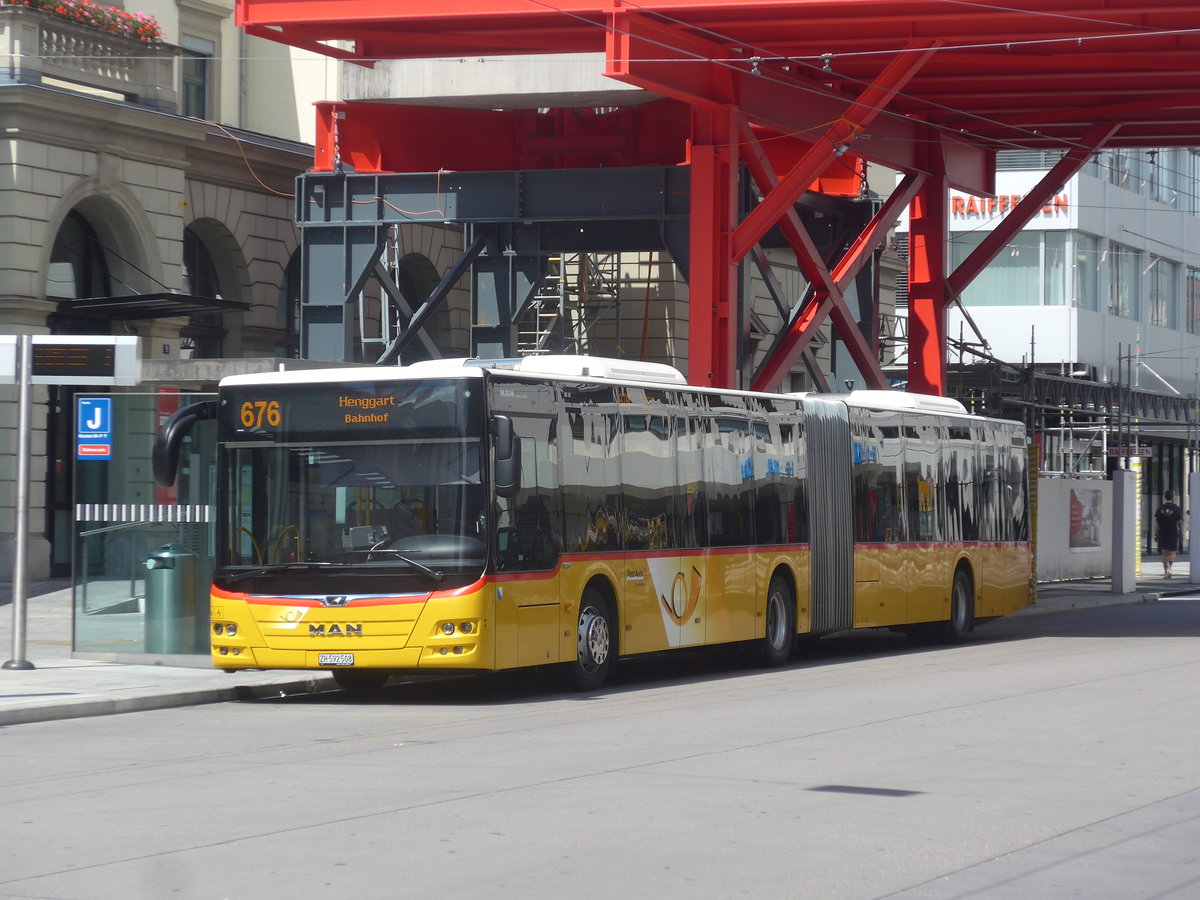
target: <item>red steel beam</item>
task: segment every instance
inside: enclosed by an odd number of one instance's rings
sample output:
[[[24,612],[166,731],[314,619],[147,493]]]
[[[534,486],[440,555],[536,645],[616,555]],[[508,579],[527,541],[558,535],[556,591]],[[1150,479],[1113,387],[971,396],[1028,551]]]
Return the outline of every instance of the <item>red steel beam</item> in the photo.
[[[738,69],[713,62],[717,48],[713,43],[649,22],[625,9],[615,13],[607,47],[610,73],[631,77],[635,57],[645,59],[636,81],[651,84],[656,91],[699,107],[694,122],[703,123],[711,133],[696,138],[692,163],[692,207],[689,340],[689,378],[693,383],[737,386],[737,335],[730,325],[730,298],[736,296],[737,265],[769,230],[779,223],[818,297],[815,309],[832,318],[860,372],[871,387],[881,388],[886,385],[875,351],[866,341],[841,292],[795,212],[794,203],[809,186],[884,109],[933,54],[932,46],[912,47],[913,52],[892,58],[875,82],[867,86],[781,180],[777,179],[749,128],[739,129],[744,154],[764,199],[735,227],[736,206],[724,202],[727,186],[722,163],[712,163],[711,122],[705,112],[729,103],[739,94],[731,77]],[[650,54],[651,47],[635,48],[636,38],[652,46],[655,54],[679,54],[674,63]],[[715,317],[712,323],[704,323],[705,314]],[[723,276],[714,270],[721,265],[726,270]],[[728,252],[716,257],[729,241]]]
[[[946,259],[948,243],[948,185],[946,177],[929,177],[915,195],[910,208],[908,335],[908,392],[943,396],[945,392],[946,322]],[[936,140],[932,138],[931,153],[936,153]]]
[[[691,259],[705,261],[690,273],[689,379],[696,383],[735,386],[737,335],[729,326],[729,301],[720,295],[723,289],[735,294],[737,265],[773,226],[779,225],[794,250],[803,271],[816,290],[815,315],[831,317],[867,384],[878,389],[886,385],[874,348],[868,344],[832,276],[795,211],[796,200],[879,115],[929,59],[935,48],[912,46],[912,52],[894,57],[875,80],[839,112],[838,118],[781,179],[776,177],[750,128],[740,129],[743,154],[764,198],[740,224],[733,225],[736,207],[723,205],[724,182],[707,169],[697,169],[696,160],[704,164],[710,152],[706,141],[695,141],[706,149],[693,158]],[[718,48],[713,43],[652,22],[623,9],[614,14],[608,45],[609,73],[632,77],[635,59],[643,59],[636,80],[664,94],[704,108],[719,108],[740,96],[737,68],[713,62]],[[724,215],[723,208],[731,217],[719,220],[719,242],[697,228],[696,222],[712,223]],[[729,254],[711,257],[731,231]],[[722,277],[710,270],[722,260],[728,272]],[[717,317],[712,325],[701,322],[705,312]],[[820,322],[804,321],[801,329],[819,327]],[[728,348],[713,342],[729,339]],[[732,380],[721,381],[722,371]],[[701,363],[693,375],[692,364]]]
[[[728,46],[696,36],[678,26],[665,25],[629,9],[617,9],[611,17],[606,50],[606,75],[620,81],[695,106],[734,103],[746,119],[783,135],[791,135],[810,143],[844,115],[852,98],[827,87],[814,72],[803,78],[788,64],[762,62],[757,64],[743,58],[731,59]],[[927,127],[903,115],[885,110],[873,117],[869,128],[854,135],[854,152],[870,161],[901,171],[920,171],[923,158],[919,151]],[[966,192],[987,193],[994,190],[995,150],[944,134],[946,172],[953,186]]]
[[[737,113],[733,107],[696,109],[693,114],[691,157],[691,181],[689,304],[688,381],[697,386],[738,387],[737,354],[739,335],[736,327],[738,287],[738,269],[731,261],[732,223],[736,220],[739,175],[736,156]]]

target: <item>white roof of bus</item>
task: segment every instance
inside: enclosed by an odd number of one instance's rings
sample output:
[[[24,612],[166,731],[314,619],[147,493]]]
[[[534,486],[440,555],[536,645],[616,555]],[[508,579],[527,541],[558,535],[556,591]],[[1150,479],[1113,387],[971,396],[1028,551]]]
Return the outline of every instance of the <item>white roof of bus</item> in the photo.
[[[221,379],[219,387],[269,385],[343,383],[362,381],[402,381],[428,377],[431,372],[411,366],[404,367],[390,366],[362,366],[356,367],[308,368],[262,373],[233,375]],[[462,377],[482,377],[481,368],[469,368],[460,366],[452,373]]]
[[[257,374],[229,376],[221,380],[221,387],[255,385],[340,382],[363,380],[404,380],[434,376],[451,377],[480,377],[483,369],[538,375],[561,379],[580,378],[652,384],[669,384],[686,385],[686,379],[678,370],[664,364],[584,356],[544,355],[510,359],[485,359],[464,358],[421,361],[404,367],[340,367],[324,369],[300,369]]]
[[[914,410],[933,413],[968,414],[967,410],[962,403],[952,398],[898,391],[878,390],[857,390],[843,396],[845,400],[850,406],[895,410]]]
[[[229,376],[221,380],[221,387],[285,384],[326,383],[357,381],[403,381],[433,376],[480,378],[484,369],[532,375],[543,375],[553,379],[584,379],[646,385],[687,385],[685,377],[673,367],[657,363],[571,355],[544,355],[509,359],[456,358],[423,361],[400,367],[389,366],[333,367],[322,369],[310,368]],[[907,410],[956,415],[971,415],[961,403],[951,398],[887,390],[859,390],[841,394],[792,393],[782,395],[796,399],[815,397],[841,401],[852,407],[896,410]],[[754,394],[759,393],[732,389],[694,388],[702,391],[735,394]]]

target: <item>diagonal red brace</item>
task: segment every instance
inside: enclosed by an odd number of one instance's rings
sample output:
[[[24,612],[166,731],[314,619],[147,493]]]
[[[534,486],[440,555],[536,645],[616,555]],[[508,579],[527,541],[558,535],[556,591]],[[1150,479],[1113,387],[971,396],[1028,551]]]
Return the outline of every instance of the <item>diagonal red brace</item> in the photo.
[[[790,325],[783,340],[763,362],[750,385],[755,390],[775,390],[782,382],[784,377],[807,347],[818,329],[836,305],[828,293],[817,291],[812,299]],[[830,274],[834,284],[839,288],[850,282],[886,237],[889,230],[925,180],[923,175],[911,174],[905,178],[867,225]],[[872,365],[865,368],[856,357],[855,361],[872,387],[884,387],[886,381],[879,370],[877,356],[873,347],[865,351]],[[841,323],[848,319],[854,334],[862,335],[843,301]],[[870,369],[880,373],[874,380],[867,374]],[[839,335],[844,337],[846,329],[839,323]]]
[[[1060,187],[1081,169],[1091,155],[1101,148],[1108,139],[1120,129],[1120,123],[1102,123],[1092,127],[1039,181],[955,270],[947,279],[948,303],[958,296],[1033,218]]]
[[[878,80],[866,88],[848,108],[841,118],[829,128],[780,180],[777,186],[749,213],[736,230],[734,236],[735,260],[741,260],[783,216],[805,190],[837,157],[847,145],[879,115],[936,51],[928,45],[923,51],[898,54],[880,75]],[[922,45],[910,44],[910,50]]]

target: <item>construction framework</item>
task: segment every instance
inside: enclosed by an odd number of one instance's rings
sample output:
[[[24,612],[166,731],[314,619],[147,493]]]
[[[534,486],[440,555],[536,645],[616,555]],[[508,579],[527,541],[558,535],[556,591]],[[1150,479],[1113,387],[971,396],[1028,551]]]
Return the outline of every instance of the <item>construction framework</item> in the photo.
[[[1100,148],[1200,145],[1200,5],[1193,0],[998,0],[988,3],[892,0],[461,0],[395,3],[390,0],[238,0],[237,20],[248,32],[366,65],[380,59],[604,51],[604,74],[659,100],[618,110],[478,111],[349,102],[321,106],[314,169],[302,179],[297,219],[307,227],[303,298],[310,351],[336,354],[350,298],[374,269],[369,246],[392,209],[403,222],[422,218],[399,210],[434,210],[431,220],[470,223],[477,319],[502,330],[536,273],[532,260],[546,249],[535,242],[565,211],[540,220],[533,205],[548,198],[525,190],[549,170],[567,170],[566,212],[598,239],[654,228],[685,270],[689,286],[689,381],[704,385],[775,389],[828,321],[869,387],[885,387],[876,330],[846,296],[904,208],[910,209],[908,390],[942,395],[947,389],[946,308],[1067,180]],[[1063,157],[960,266],[948,272],[947,189],[993,194],[996,153],[1003,149],[1061,150]],[[788,245],[810,286],[757,370],[748,369],[742,265],[772,238]],[[798,202],[814,192],[853,200],[861,193],[864,159],[902,172],[898,188],[862,224],[855,238],[835,246],[815,241]],[[668,185],[653,214],[612,215],[614,168]],[[412,195],[393,207],[378,202],[387,186],[359,183],[363,174],[430,173],[425,205]],[[474,189],[448,190],[478,175],[491,186],[520,184],[504,218],[473,218]],[[369,223],[327,198],[344,198],[376,213]],[[479,347],[503,344],[505,335],[496,330],[473,337]],[[686,186],[663,174],[686,169]]]

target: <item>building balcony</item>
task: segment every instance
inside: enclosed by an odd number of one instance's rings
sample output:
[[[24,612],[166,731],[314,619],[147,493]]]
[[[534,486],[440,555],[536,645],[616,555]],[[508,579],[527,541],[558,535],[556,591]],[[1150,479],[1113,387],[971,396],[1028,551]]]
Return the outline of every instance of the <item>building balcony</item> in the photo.
[[[179,48],[161,43],[147,44],[135,39],[78,23],[39,9],[21,6],[0,6],[0,86],[14,84],[34,85],[68,90],[170,113],[177,112],[174,67]]]

